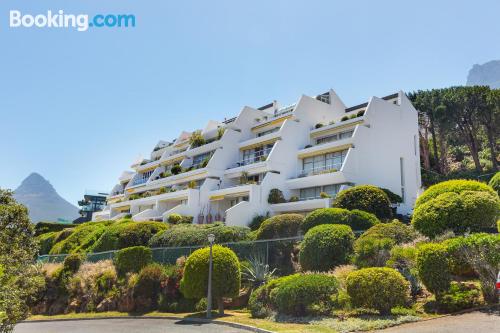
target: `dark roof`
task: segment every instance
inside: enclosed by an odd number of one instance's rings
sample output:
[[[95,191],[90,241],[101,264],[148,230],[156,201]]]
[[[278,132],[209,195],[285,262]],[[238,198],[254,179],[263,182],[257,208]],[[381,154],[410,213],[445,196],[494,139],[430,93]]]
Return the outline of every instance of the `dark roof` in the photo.
[[[261,111],[269,108],[273,106],[274,105],[273,103],[269,103],[269,104],[259,107],[258,110],[262,110]]]
[[[368,102],[364,102],[366,103],[359,104],[348,108],[346,108],[345,112],[348,112],[356,110],[360,108],[366,107],[368,104]],[[393,93],[395,94],[388,95],[384,97],[382,97],[382,99],[387,100],[394,99],[392,98],[397,98],[399,94],[397,93]]]

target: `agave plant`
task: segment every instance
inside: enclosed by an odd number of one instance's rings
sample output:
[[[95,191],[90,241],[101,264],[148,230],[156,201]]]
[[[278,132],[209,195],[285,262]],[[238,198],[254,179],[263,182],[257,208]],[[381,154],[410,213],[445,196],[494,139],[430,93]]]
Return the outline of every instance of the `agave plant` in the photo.
[[[276,269],[270,270],[269,266],[266,262],[264,255],[261,252],[257,255],[253,255],[248,258],[248,263],[243,266],[242,276],[243,280],[247,282],[254,288],[256,288],[268,281],[274,276]]]

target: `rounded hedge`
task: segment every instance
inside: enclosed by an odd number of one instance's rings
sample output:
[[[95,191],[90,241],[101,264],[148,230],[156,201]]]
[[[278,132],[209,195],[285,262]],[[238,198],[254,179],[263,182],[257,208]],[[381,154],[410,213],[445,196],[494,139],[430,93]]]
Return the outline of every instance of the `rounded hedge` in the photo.
[[[257,240],[289,237],[293,237],[298,235],[304,220],[303,216],[299,214],[280,214],[282,215],[277,215],[265,220],[257,231],[256,236]]]
[[[274,307],[273,303],[271,301],[271,292],[278,287],[287,280],[292,278],[296,275],[289,275],[281,277],[272,279],[265,284],[252,291],[252,292],[249,298],[248,307],[253,318],[264,318],[270,315]]]
[[[326,224],[314,227],[307,232],[301,245],[299,257],[299,261],[303,270],[318,271],[327,271],[338,265],[346,264],[353,252],[354,234],[349,226],[343,225],[336,225]]]
[[[450,288],[451,276],[449,270],[449,266],[447,250],[444,245],[435,243],[430,243],[428,244],[424,244],[419,247],[417,252],[416,261],[419,277],[427,289],[438,297],[439,297]]]
[[[336,294],[338,290],[338,284],[337,280],[334,276],[323,274],[296,274],[285,280],[276,288],[272,291],[270,296],[280,314],[284,314],[298,316],[322,314],[320,312],[328,312],[332,306],[332,296]]]
[[[63,263],[63,269],[65,272],[76,273],[79,269],[84,260],[84,259],[83,255],[79,254],[69,254],[71,255],[66,256]]]
[[[63,240],[55,243],[49,253],[52,254],[63,254],[80,252],[84,252],[98,240],[100,236],[104,233],[106,229],[106,225],[102,223],[86,223],[78,226],[73,229],[70,235]]]
[[[433,238],[449,230],[453,231],[457,234],[462,234],[467,231],[478,232],[494,228],[496,222],[500,211],[500,201],[497,194],[493,191],[478,191],[464,190],[459,193],[453,192],[444,192],[424,202],[417,206],[413,214],[412,223],[414,228],[426,236]]]
[[[380,223],[380,221],[375,215],[368,212],[355,209],[351,211],[341,208],[320,208],[322,209],[317,209],[306,215],[301,229],[305,232],[316,226],[326,224],[341,224],[350,226],[352,230],[359,231],[368,229],[376,224]]]
[[[233,297],[238,295],[241,283],[240,263],[236,255],[231,249],[218,245],[213,245],[213,252],[212,290],[214,299],[219,299],[223,297]],[[209,255],[209,248],[207,247],[195,251],[189,256],[186,262],[184,270],[184,275],[181,281],[180,286],[181,291],[186,298],[201,298],[206,297],[207,293],[208,283]]]
[[[134,246],[146,246],[154,235],[169,228],[167,224],[160,222],[122,222],[124,223],[119,223],[109,226],[97,241],[90,249],[94,252],[98,252],[121,249]]]
[[[491,187],[500,195],[500,172],[497,172],[490,180],[488,184]]]
[[[459,194],[465,191],[471,191],[488,192],[492,194],[496,194],[496,192],[489,186],[487,184],[476,181],[470,180],[451,180],[447,181],[441,182],[431,186],[419,196],[416,202],[415,207],[416,208],[424,203],[436,198],[441,194],[451,192]]]
[[[372,213],[380,219],[387,219],[392,217],[391,203],[386,193],[378,187],[370,185],[361,185],[352,187],[340,192],[334,201],[334,207],[343,208],[350,210],[357,209]]]
[[[170,228],[153,236],[149,242],[150,247],[173,247],[199,245],[208,245],[208,234],[214,234],[217,243],[235,242],[240,241],[247,240],[250,230],[245,227],[225,226],[220,223],[216,223],[212,224],[197,225],[193,224],[181,224],[173,226]]]
[[[152,263],[142,268],[139,273],[133,289],[134,293],[134,296],[139,297],[145,298],[151,301],[150,308],[154,308],[158,305],[158,301],[161,289],[162,282],[168,279],[165,269],[162,265],[156,263]],[[141,311],[148,310],[150,309],[137,309]]]
[[[48,254],[55,243],[54,242],[57,234],[56,230],[51,232],[43,233],[36,237],[39,243],[39,255],[44,255]]]
[[[130,272],[137,273],[144,267],[151,263],[152,263],[152,249],[142,246],[136,246],[134,247],[130,247],[120,250],[115,253],[114,262],[117,272],[120,276],[124,276],[125,274]]]
[[[389,314],[392,308],[398,306],[404,306],[409,296],[409,284],[401,274],[395,269],[385,267],[381,268],[374,267],[372,268],[366,268],[352,272],[347,276],[346,283],[347,292],[350,297],[352,304],[356,307],[370,308],[377,310],[382,314]]]
[[[412,241],[419,235],[409,226],[404,224],[397,220],[393,220],[392,222],[388,223],[381,223],[369,228],[366,232],[362,234],[360,238],[369,237],[390,238],[397,244],[407,243]]]

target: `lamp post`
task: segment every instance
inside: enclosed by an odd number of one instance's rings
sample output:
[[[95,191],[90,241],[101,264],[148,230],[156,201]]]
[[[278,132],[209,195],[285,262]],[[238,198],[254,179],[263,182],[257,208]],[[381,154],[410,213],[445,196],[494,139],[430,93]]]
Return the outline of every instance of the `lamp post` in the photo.
[[[209,256],[209,265],[208,284],[207,305],[207,318],[211,320],[212,304],[212,270],[213,264],[212,247],[215,240],[215,235],[213,234],[208,234],[208,239],[210,247]]]

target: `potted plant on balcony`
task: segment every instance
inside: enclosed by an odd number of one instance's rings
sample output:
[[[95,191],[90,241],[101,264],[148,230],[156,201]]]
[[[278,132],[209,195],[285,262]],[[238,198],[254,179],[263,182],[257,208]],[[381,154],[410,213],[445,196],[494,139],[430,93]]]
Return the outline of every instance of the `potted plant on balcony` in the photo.
[[[327,198],[331,198],[331,196],[329,194],[325,192],[321,192],[320,194],[320,198],[326,199]]]
[[[220,140],[225,132],[226,129],[223,127],[218,127],[217,132],[217,139]]]
[[[346,121],[350,118],[348,116],[344,116],[341,118],[341,122]]]
[[[195,189],[197,187],[197,183],[193,180],[188,183],[188,188],[191,189]]]
[[[176,175],[182,172],[182,167],[178,164],[176,164],[172,166],[171,170],[170,170],[173,175]]]
[[[281,190],[275,188],[270,190],[268,198],[268,203],[273,204],[283,203],[286,202],[286,201]]]
[[[201,130],[197,130],[192,133],[189,139],[190,144],[192,149],[193,148],[199,147],[205,144],[206,142],[204,138],[201,133]]]
[[[299,201],[299,197],[294,195],[295,196],[291,196],[289,200],[289,202],[295,202]]]
[[[241,174],[240,179],[240,183],[241,185],[249,183],[248,182],[248,172],[244,171]]]

